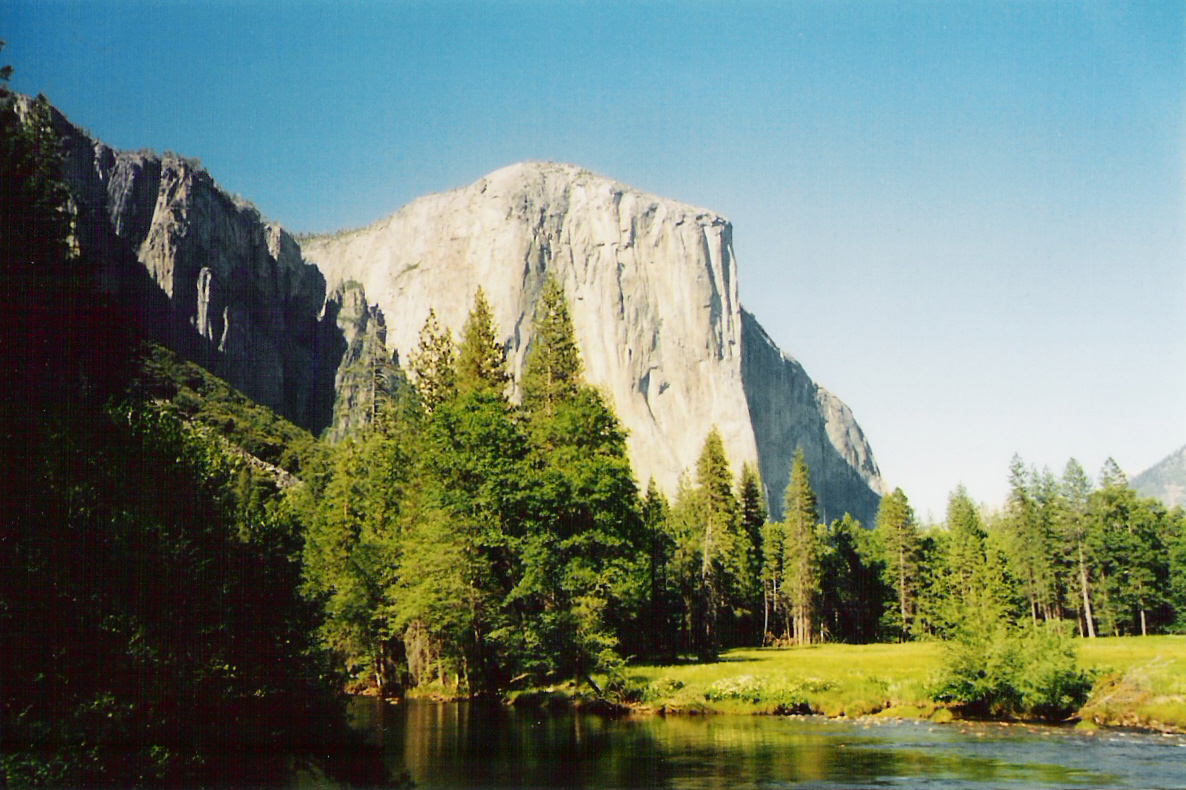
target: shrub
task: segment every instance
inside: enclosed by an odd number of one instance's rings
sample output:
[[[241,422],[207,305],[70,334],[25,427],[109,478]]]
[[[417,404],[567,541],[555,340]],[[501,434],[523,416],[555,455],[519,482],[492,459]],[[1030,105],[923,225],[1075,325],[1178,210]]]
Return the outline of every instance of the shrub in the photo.
[[[1002,622],[978,632],[968,631],[948,645],[945,673],[934,695],[937,701],[956,704],[966,715],[1000,718],[1024,717],[1057,720],[1071,716],[1086,700],[1092,684],[1088,674],[1078,667],[1073,643],[1059,624],[1028,625],[1017,627]]]

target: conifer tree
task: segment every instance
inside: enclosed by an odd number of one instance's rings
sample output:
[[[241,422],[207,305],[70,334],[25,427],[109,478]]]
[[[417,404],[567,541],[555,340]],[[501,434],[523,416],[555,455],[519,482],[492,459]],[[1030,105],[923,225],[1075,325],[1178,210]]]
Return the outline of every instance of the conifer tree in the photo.
[[[457,376],[458,388],[463,392],[474,390],[488,391],[498,395],[502,394],[509,379],[505,369],[505,349],[497,342],[493,319],[483,289],[479,287],[462,333],[462,338],[457,356]]]
[[[789,611],[782,590],[785,532],[785,521],[767,521],[762,527],[760,547],[761,565],[759,578],[762,589],[763,603],[763,642],[775,639],[771,620],[783,619],[783,636],[789,636],[790,628]]]
[[[743,463],[738,479],[737,490],[742,528],[749,540],[751,548],[747,576],[750,582],[752,600],[746,604],[748,622],[745,631],[745,643],[761,643],[766,627],[764,586],[761,581],[763,562],[762,547],[762,531],[767,519],[763,490],[757,468],[749,461]],[[760,608],[763,612],[763,621],[759,623],[756,614]]]
[[[890,621],[903,640],[909,632],[912,624],[918,581],[918,564],[919,536],[913,513],[905,495],[900,488],[882,498],[877,518],[876,530],[880,538],[884,555],[886,581],[896,592],[895,606],[889,610]]]
[[[457,386],[456,351],[449,329],[441,327],[434,310],[430,309],[428,316],[421,330],[417,350],[411,355],[410,366],[414,384],[424,410],[429,415],[443,402],[454,396]]]
[[[733,492],[732,479],[720,432],[714,427],[707,437],[696,467],[696,484],[682,508],[689,523],[690,533],[685,536],[695,551],[694,567],[689,569],[693,575],[692,644],[703,660],[715,660],[723,640],[723,613],[728,615],[734,603],[740,608],[748,596],[750,553],[753,549],[740,521],[739,505]]]
[[[1006,508],[1009,552],[1015,575],[1021,580],[1029,606],[1031,619],[1035,622],[1040,618],[1047,620],[1055,617],[1055,584],[1052,546],[1053,542],[1052,530],[1041,489],[1041,479],[1036,470],[1027,470],[1020,456],[1014,455],[1010,468],[1010,493]]]
[[[669,576],[675,551],[674,535],[670,524],[671,506],[652,478],[648,482],[642,505],[641,519],[647,536],[647,568],[649,580],[648,608],[646,619],[649,654],[654,656],[673,657],[676,650],[676,641],[672,633],[679,627],[673,620],[677,610],[675,595]]]
[[[1139,499],[1115,461],[1109,457],[1100,473],[1100,487],[1089,497],[1090,527],[1088,541],[1090,554],[1095,558],[1095,572],[1100,580],[1096,588],[1101,594],[1096,610],[1102,631],[1120,635],[1126,633],[1148,634],[1150,612],[1161,603],[1166,572],[1164,547],[1159,534],[1159,523],[1165,520],[1163,507]]]
[[[521,387],[524,408],[530,413],[539,411],[550,413],[557,401],[574,395],[582,380],[582,367],[569,310],[562,287],[557,279],[549,274],[544,284],[535,312],[534,335],[524,362]]]
[[[969,599],[973,592],[977,570],[983,565],[985,554],[984,542],[986,536],[975,505],[961,483],[949,497],[946,523],[949,535],[948,557],[949,585],[950,594],[959,599]]]
[[[887,592],[881,579],[880,568],[874,560],[868,544],[872,533],[862,528],[861,523],[846,513],[843,518],[832,521],[823,534],[820,566],[821,590],[820,618],[822,631],[826,627],[831,635],[841,641],[856,643],[870,642],[876,638]]]
[[[626,453],[625,434],[604,395],[583,381],[581,364],[567,303],[559,283],[549,276],[537,305],[534,337],[525,362],[522,383],[522,422],[528,438],[531,502],[521,546],[523,577],[512,597],[523,614],[520,633],[532,662],[527,670],[538,677],[566,676],[590,682],[593,672],[614,669],[621,661],[617,651],[622,644],[633,651],[646,649],[636,626],[648,595],[646,537],[639,514],[639,496]]]
[[[820,588],[819,569],[820,546],[816,530],[818,518],[815,495],[810,486],[808,472],[802,448],[796,448],[793,458],[789,482],[784,495],[784,552],[782,586],[790,605],[795,642],[803,647],[811,643],[814,599]]]
[[[1089,569],[1089,559],[1087,545],[1087,511],[1091,484],[1080,464],[1073,458],[1066,463],[1061,484],[1063,498],[1066,506],[1063,512],[1060,528],[1064,549],[1070,556],[1075,566],[1080,612],[1080,633],[1092,638],[1096,637]]]

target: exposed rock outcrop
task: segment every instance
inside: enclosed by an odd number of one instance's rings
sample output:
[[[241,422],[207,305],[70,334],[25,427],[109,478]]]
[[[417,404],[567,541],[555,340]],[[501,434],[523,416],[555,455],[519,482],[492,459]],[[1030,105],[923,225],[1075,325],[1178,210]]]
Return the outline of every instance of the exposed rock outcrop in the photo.
[[[731,224],[715,213],[644,193],[566,164],[520,164],[499,170],[467,188],[422,198],[368,228],[304,242],[305,257],[319,265],[332,285],[356,280],[387,317],[387,348],[406,358],[431,307],[457,337],[479,286],[485,290],[516,378],[531,340],[534,304],[547,274],[557,277],[566,290],[587,377],[608,394],[629,434],[628,444],[635,471],[643,483],[651,477],[672,493],[680,474],[693,466],[710,426],[717,425],[736,471],[743,461],[757,461],[771,506],[778,512],[794,447],[803,445],[823,510],[830,518],[848,511],[870,524],[882,485],[870,448],[845,405],[814,384],[795,361],[784,355],[739,304]]]
[[[99,286],[132,307],[151,336],[197,362],[255,400],[274,409],[301,426],[317,432],[329,424],[334,404],[334,376],[346,345],[335,321],[323,319],[327,285],[319,269],[303,260],[298,243],[277,224],[264,221],[254,206],[225,194],[196,162],[168,154],[116,151],[85,134],[55,112],[54,124],[64,143],[64,173],[75,209],[77,243]]]
[[[719,428],[735,470],[745,461],[756,461],[773,511],[778,514],[794,447],[804,447],[824,516],[831,518],[848,511],[870,524],[882,485],[870,448],[846,406],[810,379],[796,361],[783,354],[739,303],[731,224],[715,213],[647,194],[568,165],[520,164],[498,171],[467,188],[423,198],[367,229],[311,240],[303,246],[247,203],[225,194],[197,163],[172,155],[115,151],[55,115],[77,218],[77,241],[97,282],[134,309],[154,337],[305,428],[339,437],[367,418],[380,377],[387,388],[406,385],[391,362],[413,350],[430,306],[457,335],[480,284],[486,291],[516,378],[532,338],[534,305],[548,273],[558,277],[567,294],[587,377],[609,396],[629,434],[628,447],[640,483],[651,477],[672,493],[681,473],[692,468],[710,426]]]

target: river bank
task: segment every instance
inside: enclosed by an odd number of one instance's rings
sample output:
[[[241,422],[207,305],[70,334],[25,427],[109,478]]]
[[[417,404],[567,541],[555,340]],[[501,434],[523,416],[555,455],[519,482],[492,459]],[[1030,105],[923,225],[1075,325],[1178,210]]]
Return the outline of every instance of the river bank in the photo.
[[[569,686],[511,694],[508,701],[524,707],[555,707],[569,705],[594,711],[646,714],[815,714],[833,718],[900,718],[945,723],[957,718],[959,712],[935,701],[933,692],[942,673],[945,646],[938,642],[861,645],[828,644],[799,648],[738,649],[726,652],[718,662],[663,665],[637,665],[626,668],[624,680],[603,696]],[[1079,662],[1095,679],[1090,697],[1077,713],[1078,728],[1127,727],[1166,732],[1186,733],[1186,637],[1178,636],[1104,638],[1077,641]],[[618,706],[607,705],[606,696]]]

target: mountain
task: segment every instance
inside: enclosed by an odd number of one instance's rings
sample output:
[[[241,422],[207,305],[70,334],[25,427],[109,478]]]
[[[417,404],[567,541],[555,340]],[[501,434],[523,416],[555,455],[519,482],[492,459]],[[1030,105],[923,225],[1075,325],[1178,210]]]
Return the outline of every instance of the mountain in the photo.
[[[566,290],[588,379],[608,394],[626,429],[633,468],[643,484],[652,476],[669,494],[695,462],[710,426],[719,428],[736,471],[744,461],[756,461],[773,513],[778,515],[794,449],[803,446],[823,515],[832,519],[847,510],[871,525],[883,487],[872,451],[848,408],[780,350],[739,302],[731,224],[713,212],[647,194],[567,164],[521,164],[502,169],[463,189],[423,198],[368,228],[299,243],[279,225],[265,220],[249,202],[226,194],[197,162],[179,156],[113,150],[54,112],[53,123],[63,142],[64,170],[76,219],[76,241],[96,284],[133,308],[152,337],[308,431],[339,438],[365,419],[374,388],[375,358],[407,359],[430,307],[457,337],[479,285],[487,292],[513,374],[518,375],[532,337],[534,304],[547,274],[557,276]]]
[[[309,430],[319,432],[332,422],[337,371],[347,349],[344,329],[337,324],[341,302],[327,297],[326,281],[318,268],[304,261],[298,243],[277,224],[265,221],[253,206],[222,191],[196,161],[169,154],[117,151],[92,138],[54,110],[52,121],[64,148],[63,174],[71,195],[77,245],[98,288],[131,307],[152,338],[219,376],[246,395]]]
[[[682,473],[693,468],[708,430],[716,424],[736,472],[744,461],[756,461],[773,512],[779,512],[794,449],[803,446],[823,515],[832,519],[847,510],[871,526],[883,485],[869,445],[847,406],[814,382],[794,359],[782,352],[738,300],[738,274],[729,222],[713,212],[650,195],[570,165],[530,163],[506,167],[465,188],[418,199],[391,216],[364,229],[304,241],[303,254],[321,269],[332,288],[357,281],[386,317],[387,349],[406,359],[431,308],[457,338],[479,286],[487,293],[512,374],[518,377],[533,334],[533,308],[547,274],[557,277],[565,289],[587,377],[608,395],[629,434],[628,445],[635,472],[643,484],[650,477],[672,494]]]
[[[1168,507],[1186,504],[1186,445],[1148,469],[1134,477],[1131,482],[1131,487],[1142,495],[1156,498]]]

